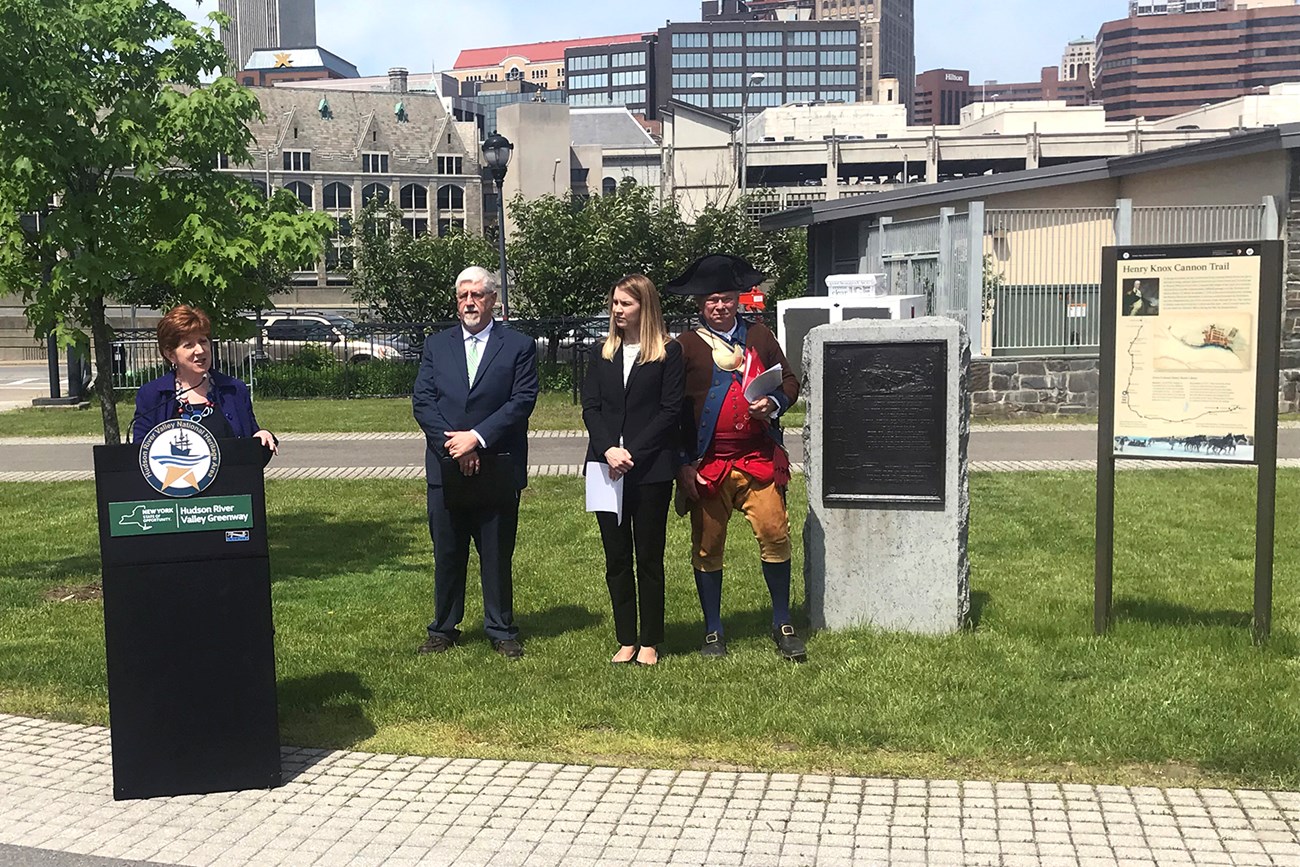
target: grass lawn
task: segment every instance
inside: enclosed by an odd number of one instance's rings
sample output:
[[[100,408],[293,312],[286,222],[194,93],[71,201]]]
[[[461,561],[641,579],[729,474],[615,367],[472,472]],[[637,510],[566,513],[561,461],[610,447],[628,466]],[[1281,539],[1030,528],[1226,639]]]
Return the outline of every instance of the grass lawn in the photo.
[[[608,665],[614,642],[595,521],[581,510],[581,479],[539,479],[526,490],[516,568],[516,608],[529,656],[513,665],[493,654],[482,634],[477,590],[470,592],[464,646],[439,657],[415,656],[432,611],[431,554],[419,482],[273,482],[268,485],[282,736],[285,743],[404,753],[700,768],[751,768],[959,778],[997,778],[1294,788],[1300,784],[1298,533],[1279,521],[1274,638],[1262,649],[1250,643],[1253,474],[1244,470],[1125,472],[1118,477],[1115,628],[1103,639],[1091,635],[1093,477],[1087,473],[975,475],[972,534],[974,625],[950,638],[928,638],[849,631],[812,635],[808,665],[782,663],[767,637],[767,604],[749,531],[733,524],[734,566],[728,571],[724,607],[732,654],[710,662],[695,654],[702,630],[688,566],[685,521],[670,523],[668,629],[663,662],[652,670]],[[98,579],[93,492],[88,482],[0,487],[0,711],[103,725],[108,721],[100,602],[71,599],[69,589]],[[1300,472],[1281,472],[1278,514],[1300,512]],[[795,527],[802,525],[804,492],[798,479],[791,498]],[[803,596],[796,547],[796,599]]]

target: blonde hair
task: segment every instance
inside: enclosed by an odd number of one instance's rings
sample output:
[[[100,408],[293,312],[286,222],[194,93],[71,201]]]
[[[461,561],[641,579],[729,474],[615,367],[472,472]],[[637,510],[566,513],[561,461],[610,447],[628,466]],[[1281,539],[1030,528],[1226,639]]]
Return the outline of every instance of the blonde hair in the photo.
[[[615,283],[609,292],[610,312],[610,322],[609,331],[601,352],[603,359],[612,360],[623,342],[623,335],[614,322],[612,304],[614,292],[621,290],[634,298],[640,304],[640,324],[639,333],[640,353],[637,363],[662,361],[666,356],[665,348],[669,338],[663,320],[659,295],[655,285],[644,274],[628,274]]]

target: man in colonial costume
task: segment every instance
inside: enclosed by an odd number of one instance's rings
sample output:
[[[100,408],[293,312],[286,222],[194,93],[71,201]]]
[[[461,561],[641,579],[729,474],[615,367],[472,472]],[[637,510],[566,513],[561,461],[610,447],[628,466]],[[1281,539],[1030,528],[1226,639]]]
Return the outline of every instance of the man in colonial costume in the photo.
[[[721,616],[723,562],[728,522],[734,510],[744,513],[758,541],[763,575],[773,603],[772,636],[783,658],[803,662],[807,654],[790,621],[791,548],[785,494],[789,479],[789,462],[777,420],[796,400],[800,389],[771,330],[759,322],[748,322],[737,315],[740,294],[759,284],[765,278],[741,258],[711,254],[700,259],[664,288],[668,292],[695,297],[700,311],[699,326],[677,338],[682,347],[685,372],[680,488],[689,504],[692,529],[692,561],[707,634],[700,652],[707,656],[725,656],[726,647]],[[781,377],[761,393],[745,397],[746,388],[763,372],[780,365]]]

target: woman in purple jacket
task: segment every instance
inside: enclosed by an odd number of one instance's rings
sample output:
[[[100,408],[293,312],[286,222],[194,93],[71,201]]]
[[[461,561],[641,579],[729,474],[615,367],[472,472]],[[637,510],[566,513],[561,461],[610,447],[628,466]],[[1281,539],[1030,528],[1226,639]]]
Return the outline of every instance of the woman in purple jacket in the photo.
[[[278,454],[278,440],[271,432],[260,427],[253,413],[249,388],[241,381],[212,368],[211,321],[202,310],[183,305],[174,308],[165,315],[157,327],[157,339],[160,352],[171,368],[169,372],[141,387],[137,393],[135,413],[132,426],[132,439],[137,442],[153,427],[169,419],[185,418],[200,424],[217,437],[255,437],[274,454]]]

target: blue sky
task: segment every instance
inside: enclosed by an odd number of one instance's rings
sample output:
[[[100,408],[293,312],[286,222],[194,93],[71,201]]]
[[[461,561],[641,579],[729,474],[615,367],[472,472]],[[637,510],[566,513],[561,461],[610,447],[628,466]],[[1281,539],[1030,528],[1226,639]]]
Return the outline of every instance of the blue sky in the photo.
[[[384,73],[389,66],[404,66],[413,71],[451,68],[460,49],[537,41],[648,31],[663,25],[666,20],[699,21],[700,0],[615,0],[605,3],[577,0],[371,0],[317,0],[318,43],[357,65],[363,75]],[[969,69],[975,82],[990,79],[1005,81],[1037,80],[1040,67],[1059,64],[1064,43],[1081,36],[1094,37],[1101,22],[1127,15],[1127,0],[915,0],[917,72],[940,66]],[[216,0],[169,0],[196,20],[216,7]]]

